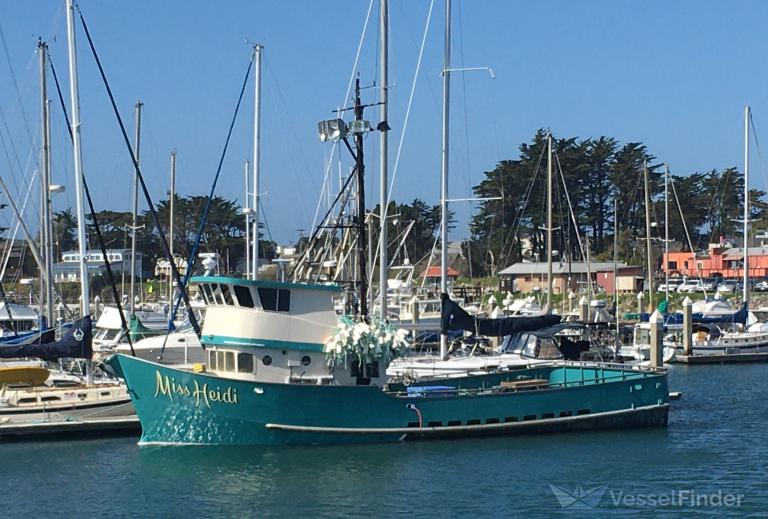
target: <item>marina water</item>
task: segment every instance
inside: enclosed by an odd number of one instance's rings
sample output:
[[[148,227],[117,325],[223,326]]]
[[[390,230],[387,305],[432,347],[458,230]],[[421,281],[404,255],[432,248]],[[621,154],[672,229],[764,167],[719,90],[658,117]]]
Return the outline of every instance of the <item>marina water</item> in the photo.
[[[642,430],[394,444],[310,447],[137,447],[135,438],[0,444],[0,473],[8,486],[2,517],[192,517],[215,516],[244,517],[573,517],[603,515],[626,517],[669,515],[768,517],[768,400],[766,392],[768,365],[745,365],[673,367],[670,374],[670,390],[683,392],[682,399],[672,403],[669,428]]]

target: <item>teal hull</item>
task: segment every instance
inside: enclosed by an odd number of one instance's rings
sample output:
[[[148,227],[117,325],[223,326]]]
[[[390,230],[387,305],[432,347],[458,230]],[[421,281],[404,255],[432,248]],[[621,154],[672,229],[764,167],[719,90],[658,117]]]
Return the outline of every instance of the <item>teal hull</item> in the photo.
[[[142,426],[141,444],[268,445],[370,442],[574,430],[607,429],[667,425],[668,393],[666,373],[612,369],[546,366],[512,372],[452,379],[444,384],[456,389],[426,396],[407,395],[403,386],[386,393],[376,386],[335,386],[263,383],[220,378],[210,374],[189,372],[122,355],[114,355],[109,362],[126,381]],[[519,381],[521,377],[548,380],[547,389],[504,391],[496,390],[502,381]]]

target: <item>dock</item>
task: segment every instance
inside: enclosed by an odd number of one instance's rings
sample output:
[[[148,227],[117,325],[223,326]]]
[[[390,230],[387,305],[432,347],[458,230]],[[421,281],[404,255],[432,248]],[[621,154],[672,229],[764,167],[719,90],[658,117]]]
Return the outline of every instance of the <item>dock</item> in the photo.
[[[768,352],[757,352],[755,353],[714,354],[708,355],[680,355],[676,356],[673,362],[677,363],[693,365],[708,364],[750,363],[764,362],[768,362]]]
[[[138,436],[142,430],[137,416],[130,417],[107,418],[79,420],[19,423],[8,423],[0,425],[0,439],[14,441],[60,438],[73,439],[113,436]]]

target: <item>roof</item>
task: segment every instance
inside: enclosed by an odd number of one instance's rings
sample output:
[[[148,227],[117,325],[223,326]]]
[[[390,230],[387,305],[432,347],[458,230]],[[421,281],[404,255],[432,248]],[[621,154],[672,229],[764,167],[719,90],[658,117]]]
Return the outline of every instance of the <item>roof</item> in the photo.
[[[441,266],[431,266],[421,275],[429,278],[436,278],[442,276],[441,270]],[[456,269],[449,267],[447,269],[447,277],[458,277],[459,273]]]
[[[511,265],[498,273],[501,275],[516,275],[547,274],[547,262],[522,262]],[[569,263],[553,262],[552,268],[555,275],[566,275],[570,273],[577,274],[587,274],[587,262],[573,262]],[[625,263],[603,262],[591,262],[589,272],[598,272],[613,271],[614,268],[622,269],[636,267],[627,265]]]
[[[723,257],[727,259],[739,259],[743,258],[744,251],[743,247],[733,247],[728,249],[723,252]],[[764,256],[768,255],[768,247],[749,247],[748,252],[750,256]]]

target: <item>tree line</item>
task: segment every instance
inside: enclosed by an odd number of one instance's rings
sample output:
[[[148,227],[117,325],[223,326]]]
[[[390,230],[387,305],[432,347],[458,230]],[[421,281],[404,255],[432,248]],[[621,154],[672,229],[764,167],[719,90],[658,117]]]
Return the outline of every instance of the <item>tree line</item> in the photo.
[[[621,143],[618,139],[603,136],[595,138],[553,138],[554,171],[553,190],[553,247],[558,253],[558,261],[581,261],[588,252],[592,258],[609,259],[613,258],[613,236],[618,228],[619,259],[641,265],[644,257],[645,217],[644,168],[647,163],[651,200],[652,237],[655,249],[663,249],[664,227],[664,163],[652,154],[642,142]],[[477,198],[492,198],[482,202],[470,224],[470,237],[464,248],[475,275],[493,274],[516,261],[546,259],[546,192],[547,132],[540,128],[529,142],[520,145],[518,159],[501,160],[493,170],[485,172],[483,180],[473,188]],[[686,174],[670,174],[669,203],[669,236],[684,250],[706,248],[707,244],[722,237],[732,237],[742,231],[739,223],[743,210],[744,175],[737,167]],[[753,219],[762,219],[753,226],[754,232],[766,227],[768,212],[764,190],[750,189],[750,213]],[[613,218],[615,200],[618,218]],[[654,255],[660,265],[660,254]]]

